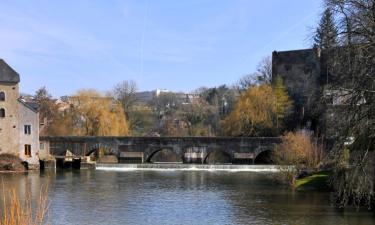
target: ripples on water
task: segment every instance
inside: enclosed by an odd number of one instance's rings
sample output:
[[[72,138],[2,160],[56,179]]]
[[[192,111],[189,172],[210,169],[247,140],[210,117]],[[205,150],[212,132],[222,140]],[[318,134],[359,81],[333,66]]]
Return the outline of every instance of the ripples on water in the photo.
[[[183,171],[130,171],[126,172],[83,170],[78,172],[32,173],[28,175],[0,174],[6,188],[15,187],[21,196],[30,189],[34,199],[38,196],[41,185],[49,185],[50,213],[50,220],[52,224],[152,224],[255,224],[309,224],[313,225],[336,224],[344,225],[348,224],[374,224],[374,219],[371,213],[365,211],[357,212],[353,210],[343,213],[337,211],[330,203],[330,195],[326,193],[304,192],[295,192],[285,189],[272,181],[272,174],[262,173],[235,172]]]

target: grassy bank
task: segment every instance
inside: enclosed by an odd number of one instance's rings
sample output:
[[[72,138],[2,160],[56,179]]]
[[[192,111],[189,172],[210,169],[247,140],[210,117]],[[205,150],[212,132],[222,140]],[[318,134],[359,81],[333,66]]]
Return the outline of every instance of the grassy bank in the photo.
[[[315,174],[314,174],[297,180],[295,184],[295,189],[298,190],[311,190],[324,191],[328,191],[330,190],[329,179],[330,173],[326,172],[320,172]]]

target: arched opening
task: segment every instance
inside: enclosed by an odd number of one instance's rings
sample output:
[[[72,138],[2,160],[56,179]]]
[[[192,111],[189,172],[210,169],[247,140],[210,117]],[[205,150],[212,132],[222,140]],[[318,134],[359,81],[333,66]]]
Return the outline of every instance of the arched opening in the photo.
[[[204,163],[209,164],[227,164],[232,163],[232,157],[226,152],[219,150],[215,150],[207,155],[204,161]]]
[[[97,156],[98,152],[99,152],[99,148],[94,148],[90,150],[84,155],[87,156]]]
[[[267,165],[272,164],[274,163],[272,159],[272,150],[267,150],[265,151],[264,151],[258,154],[254,160],[254,164],[263,165]]]
[[[181,163],[183,162],[182,158],[171,149],[161,149],[154,152],[148,157],[147,162],[152,163]]]
[[[103,156],[112,155],[116,155],[114,151],[113,151],[111,147],[105,145],[101,145],[100,144],[92,146],[91,146],[88,151],[83,155],[88,156],[92,156],[94,155],[98,157]]]
[[[1,91],[0,94],[0,101],[5,101],[5,92]]]
[[[85,155],[86,156],[88,156],[90,161],[96,161],[99,163],[118,163],[118,158],[111,149],[103,146],[96,146],[88,151]]]
[[[5,118],[5,110],[6,109],[2,108],[0,110],[0,118]]]

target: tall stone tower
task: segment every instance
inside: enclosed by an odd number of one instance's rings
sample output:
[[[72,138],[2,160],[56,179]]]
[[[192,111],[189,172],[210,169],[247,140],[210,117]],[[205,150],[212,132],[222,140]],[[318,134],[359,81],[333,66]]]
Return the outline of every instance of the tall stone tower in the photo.
[[[0,59],[0,154],[6,153],[10,153],[15,155],[19,154],[19,116],[19,108],[18,104],[19,92],[19,85],[20,79],[19,74],[8,65],[4,60]]]
[[[315,130],[319,116],[317,101],[318,101],[321,95],[321,86],[320,82],[321,76],[321,52],[319,48],[297,50],[289,51],[273,52],[272,57],[272,75],[273,79],[279,76],[283,79],[285,87],[287,88],[289,96],[292,98],[294,107],[294,113],[287,125],[291,128],[307,128]]]

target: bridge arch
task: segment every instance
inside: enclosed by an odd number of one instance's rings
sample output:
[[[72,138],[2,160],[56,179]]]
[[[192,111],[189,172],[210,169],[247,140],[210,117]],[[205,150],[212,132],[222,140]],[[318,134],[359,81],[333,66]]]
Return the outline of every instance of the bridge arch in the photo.
[[[149,151],[149,153],[147,154],[145,162],[148,163],[152,163],[154,162],[153,159],[161,158],[165,161],[158,161],[161,162],[177,162],[181,163],[183,162],[183,158],[182,155],[179,154],[172,149],[174,148],[168,147],[161,147],[159,148],[155,148]]]
[[[231,163],[232,161],[232,156],[228,152],[221,150],[215,150],[213,151],[212,151],[206,155],[203,161],[206,164],[222,164]]]
[[[98,151],[102,149],[106,154],[107,155],[117,155],[115,150],[110,146],[105,144],[100,143],[96,143],[92,145],[91,144],[88,148],[88,150],[85,154],[85,156],[89,156],[94,153],[98,153]]]
[[[233,160],[232,151],[231,149],[223,148],[208,148],[206,155],[204,157],[203,162],[206,164],[215,164],[232,163]],[[216,157],[211,159],[213,161],[210,161],[210,157]]]
[[[257,153],[254,158],[254,164],[271,164],[273,163],[272,154],[274,150],[272,149],[263,149]]]

